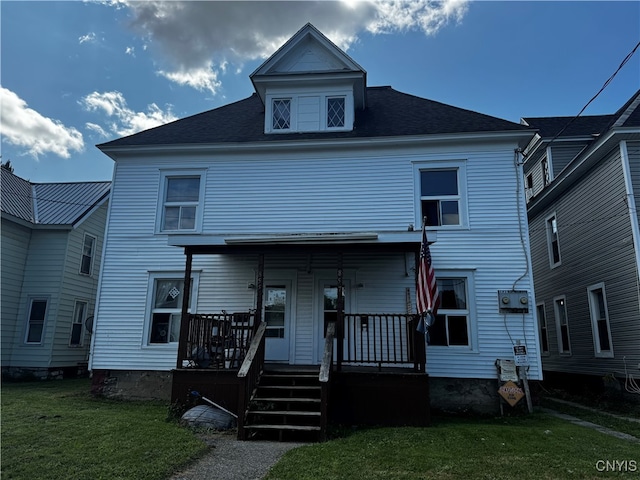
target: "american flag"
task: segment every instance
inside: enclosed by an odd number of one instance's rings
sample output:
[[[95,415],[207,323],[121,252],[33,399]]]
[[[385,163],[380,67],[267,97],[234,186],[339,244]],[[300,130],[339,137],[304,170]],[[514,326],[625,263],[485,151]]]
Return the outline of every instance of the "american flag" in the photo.
[[[416,299],[417,301],[417,309],[419,314],[423,314],[428,312],[435,316],[439,303],[439,294],[431,257],[429,246],[427,240],[425,224],[423,225],[419,267],[418,273]]]

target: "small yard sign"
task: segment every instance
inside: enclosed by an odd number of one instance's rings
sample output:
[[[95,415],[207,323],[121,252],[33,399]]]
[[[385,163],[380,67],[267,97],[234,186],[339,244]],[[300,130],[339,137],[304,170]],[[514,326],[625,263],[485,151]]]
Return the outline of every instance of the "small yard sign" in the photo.
[[[517,385],[511,381],[508,381],[499,388],[498,392],[511,407],[515,406],[525,395],[522,389]]]
[[[513,345],[516,366],[528,366],[529,364],[526,347],[525,345]]]

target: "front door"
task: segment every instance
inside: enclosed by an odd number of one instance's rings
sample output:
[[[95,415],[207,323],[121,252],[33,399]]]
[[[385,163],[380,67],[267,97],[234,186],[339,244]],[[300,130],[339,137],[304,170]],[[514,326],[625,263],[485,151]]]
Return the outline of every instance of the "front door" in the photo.
[[[265,335],[265,360],[275,362],[289,362],[290,330],[293,291],[292,290],[292,282],[289,280],[277,280],[270,282],[265,282],[264,295],[263,300],[264,304],[263,311],[263,318],[267,325]]]

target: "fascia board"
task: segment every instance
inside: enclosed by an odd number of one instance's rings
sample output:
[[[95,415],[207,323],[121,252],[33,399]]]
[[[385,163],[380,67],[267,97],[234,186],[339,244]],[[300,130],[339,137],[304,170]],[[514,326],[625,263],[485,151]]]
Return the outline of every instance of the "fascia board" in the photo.
[[[287,150],[296,149],[303,150],[326,149],[349,149],[374,146],[403,146],[450,143],[461,143],[514,142],[519,145],[526,145],[535,132],[526,130],[518,131],[480,132],[447,134],[379,137],[315,140],[276,140],[268,142],[205,144],[182,144],[102,147],[101,151],[117,161],[120,156],[131,156],[152,154],[156,155],[161,154],[192,153],[239,152]]]
[[[618,143],[624,139],[623,134],[635,134],[640,133],[640,129],[636,126],[631,128],[622,128],[610,130],[607,134],[600,137],[591,147],[587,152],[583,153],[579,159],[575,159],[566,166],[550,186],[535,196],[529,204],[528,209],[528,214],[529,218],[533,218],[580,179],[581,175],[605,155]]]

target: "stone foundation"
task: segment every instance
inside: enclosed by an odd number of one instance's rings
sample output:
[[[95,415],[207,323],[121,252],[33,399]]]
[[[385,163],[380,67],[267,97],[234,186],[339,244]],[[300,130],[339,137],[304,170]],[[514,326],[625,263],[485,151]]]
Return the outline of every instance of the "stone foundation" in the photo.
[[[47,368],[25,367],[2,367],[2,376],[3,380],[18,381],[59,380],[57,379],[75,378],[87,376],[87,370],[85,364],[73,367]]]
[[[440,411],[454,413],[500,414],[500,398],[498,392],[498,384],[496,379],[440,378],[430,377],[430,403],[432,408]],[[526,402],[525,398],[520,402]]]
[[[92,373],[92,381],[91,390],[92,394],[114,399],[139,400],[156,400],[169,403],[171,399],[172,383],[172,372],[160,371],[118,371],[94,370]]]

